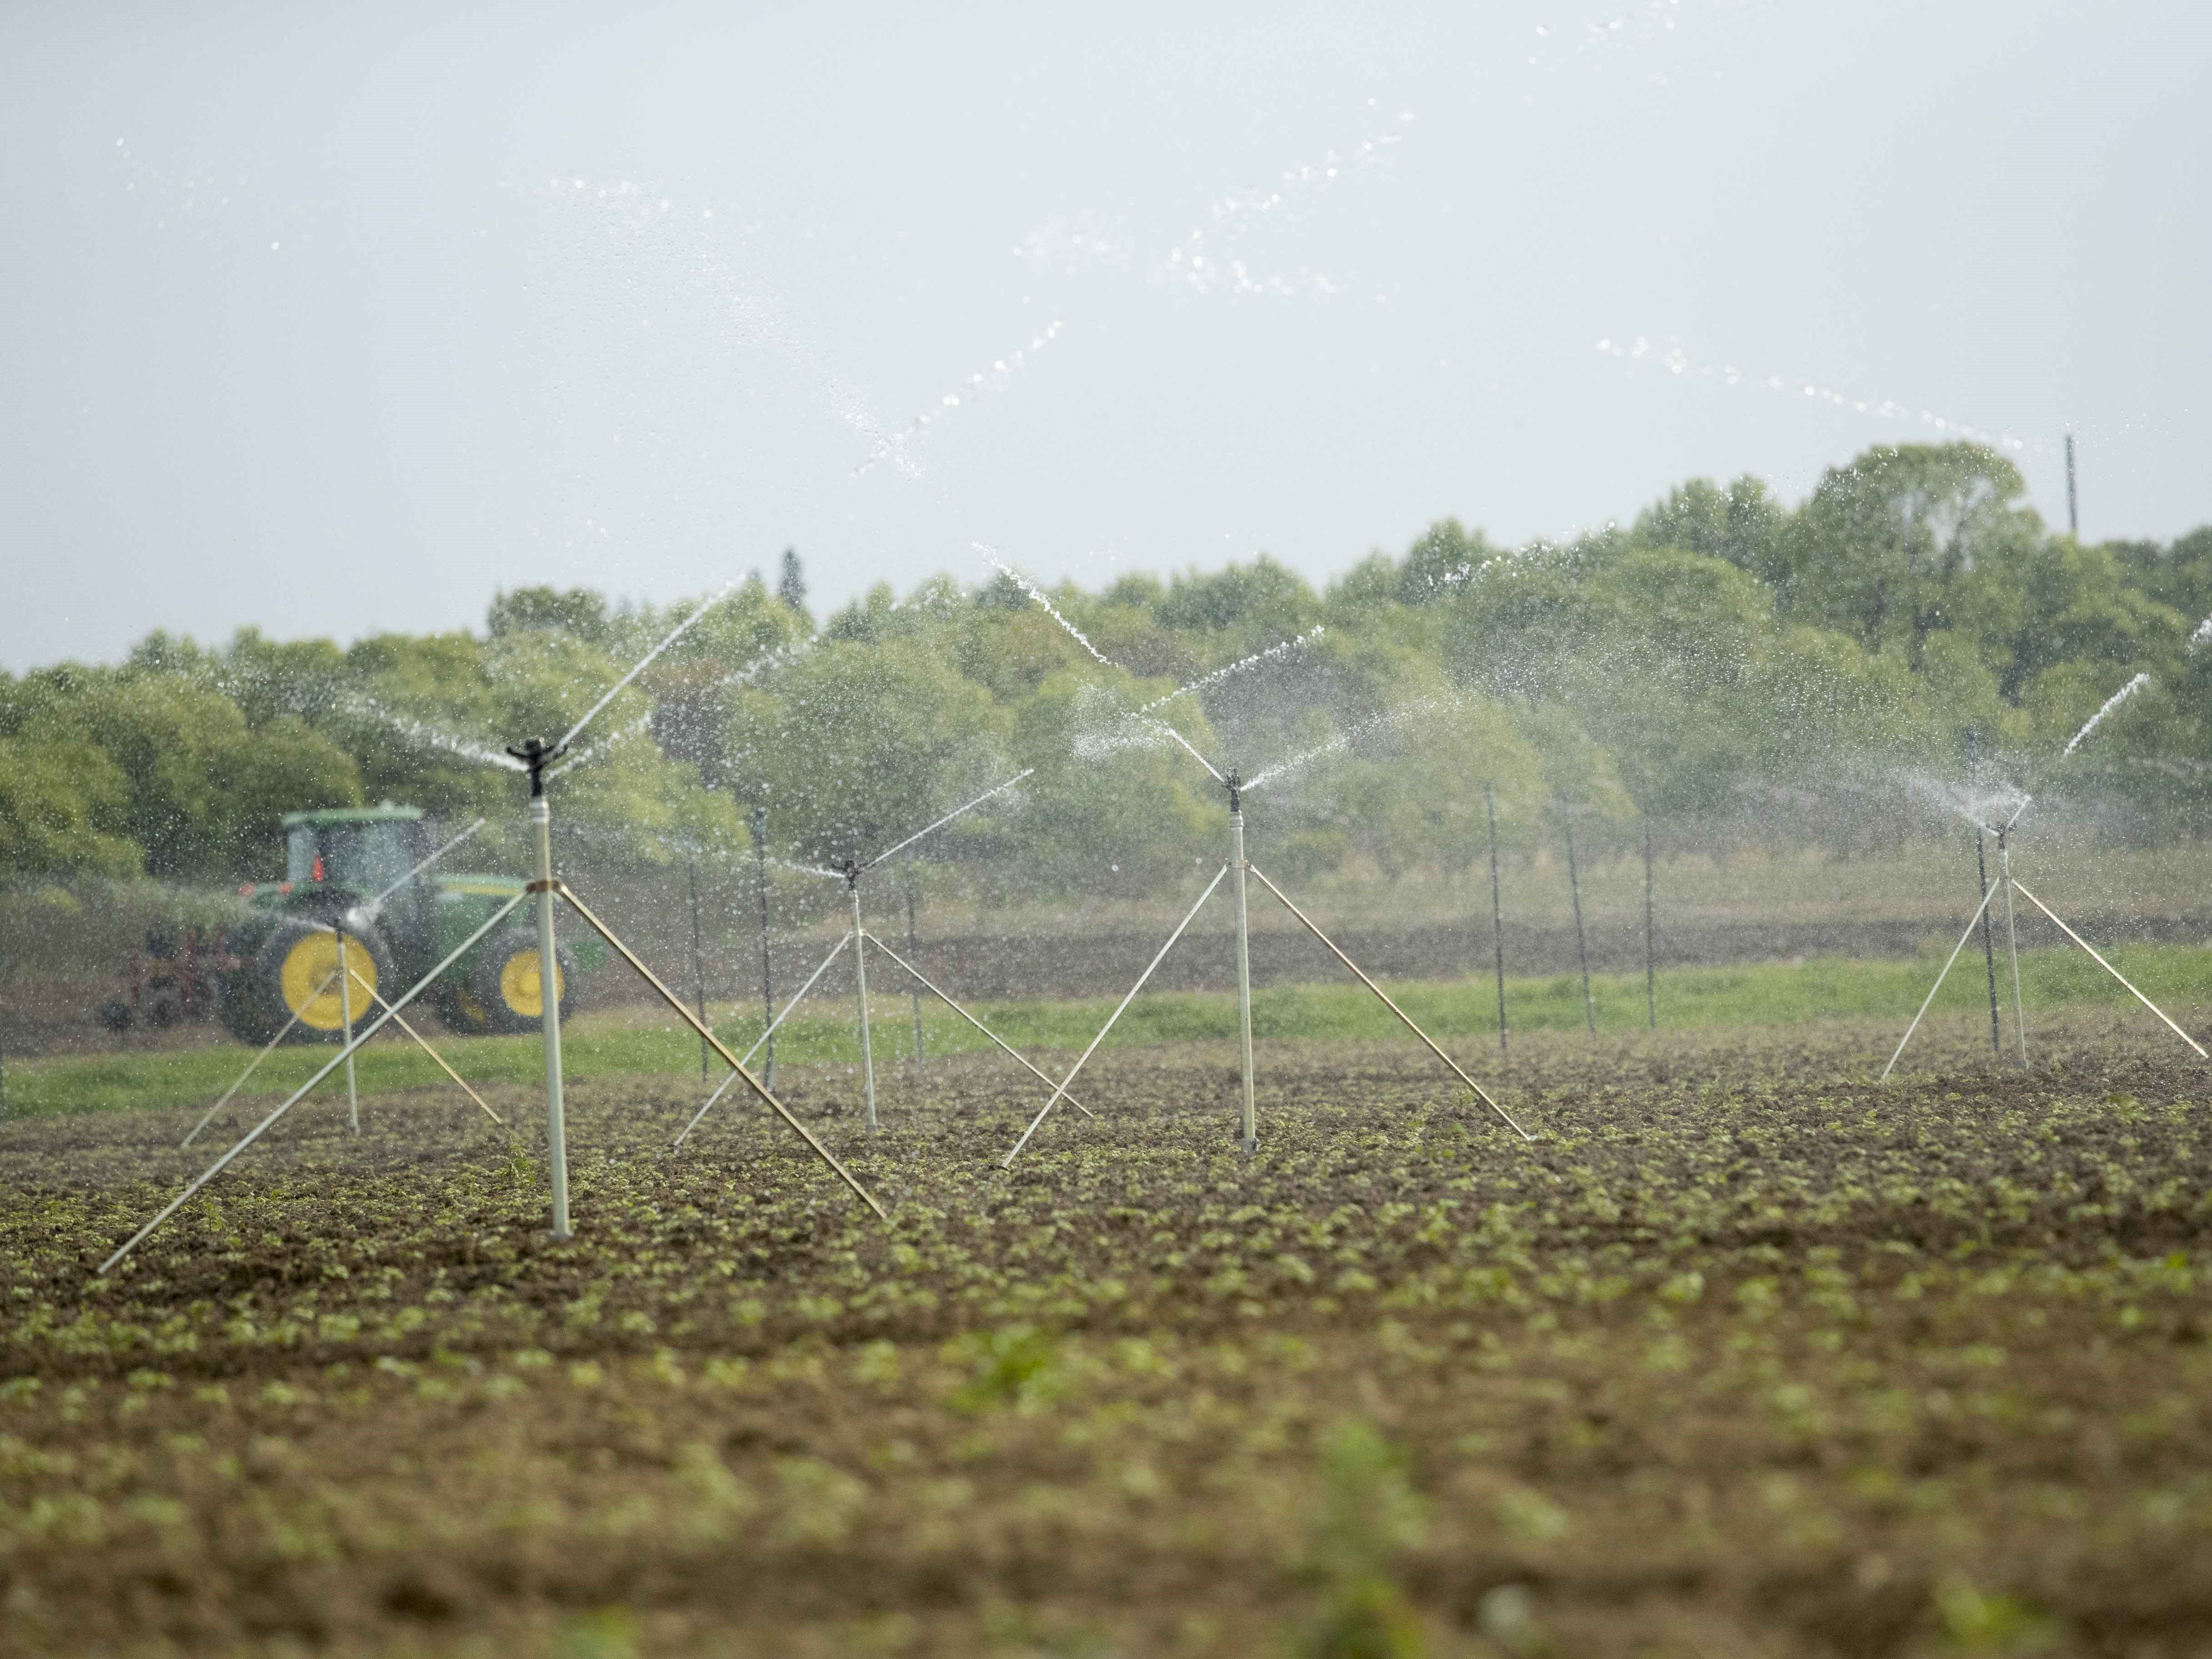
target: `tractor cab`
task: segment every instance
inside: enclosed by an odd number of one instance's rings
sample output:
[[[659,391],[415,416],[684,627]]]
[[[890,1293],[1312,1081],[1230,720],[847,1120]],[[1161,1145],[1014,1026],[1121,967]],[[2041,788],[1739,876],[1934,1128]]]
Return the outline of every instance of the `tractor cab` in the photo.
[[[337,809],[285,814],[282,821],[286,838],[287,883],[295,892],[312,889],[335,889],[366,900],[395,886],[429,850],[422,808],[386,805],[374,808]]]
[[[406,879],[434,851],[422,808],[386,804],[376,807],[301,811],[285,814],[286,878],[240,888],[251,913],[228,931],[219,966],[218,1014],[234,1036],[257,1045],[289,1034],[301,1040],[337,1041],[350,1020],[341,973],[359,994],[350,1012],[363,1015],[383,985],[413,986],[442,961],[450,964],[433,993],[434,1005],[449,1025],[469,1033],[529,1030],[541,1017],[543,993],[537,933],[523,921],[486,939],[481,930],[526,887],[514,878],[436,870],[416,880]],[[596,939],[559,946],[555,981],[564,1005],[573,1002],[573,972],[605,962]]]

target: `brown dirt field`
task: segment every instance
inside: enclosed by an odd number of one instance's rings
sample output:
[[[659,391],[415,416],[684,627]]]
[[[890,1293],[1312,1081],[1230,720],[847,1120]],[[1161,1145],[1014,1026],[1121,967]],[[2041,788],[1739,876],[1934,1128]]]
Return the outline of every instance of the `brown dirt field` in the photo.
[[[660,1654],[1820,1654],[2212,1651],[2212,1206],[2203,1066],[2178,1064],[2130,1021],[2045,1022],[2033,1074],[1994,1069],[1971,1021],[1938,1037],[1890,1089],[1873,1086],[1881,1032],[1846,1025],[1699,1037],[1517,1040],[1500,1097],[1542,1132],[1523,1147],[1407,1044],[1265,1044],[1258,1157],[1235,1152],[1233,1054],[1206,1047],[1107,1054],[1081,1092],[1101,1120],[1054,1121],[1009,1176],[997,1164],[1040,1091],[982,1056],[935,1066],[927,1100],[892,1086],[882,1135],[858,1127],[842,1072],[793,1078],[788,1096],[896,1212],[882,1227],[756,1111],[726,1114],[671,1154],[697,1091],[676,1079],[584,1083],[571,1092],[577,1237],[544,1237],[542,1154],[436,1091],[367,1099],[358,1141],[328,1096],[303,1106],[106,1282],[89,1270],[212,1155],[174,1150],[189,1113],[94,1114],[1,1127],[0,1651]],[[529,1122],[529,1093],[507,1088],[493,1103]]]

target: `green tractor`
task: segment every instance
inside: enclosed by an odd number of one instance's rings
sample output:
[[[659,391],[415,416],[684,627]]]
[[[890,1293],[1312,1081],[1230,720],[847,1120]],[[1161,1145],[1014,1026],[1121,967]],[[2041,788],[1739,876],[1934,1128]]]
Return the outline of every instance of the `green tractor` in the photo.
[[[217,960],[217,1014],[227,1030],[248,1044],[264,1045],[288,1025],[295,1040],[335,1042],[343,1038],[346,1014],[337,978],[339,929],[344,933],[349,964],[360,979],[389,999],[412,986],[526,885],[520,879],[490,875],[433,873],[405,878],[433,850],[420,808],[383,806],[286,814],[287,874],[280,882],[246,884],[240,890],[254,914],[229,930]],[[492,933],[442,975],[429,994],[444,1024],[465,1033],[510,1032],[535,1028],[542,1019],[544,988],[537,931],[517,913],[514,925]],[[575,974],[603,964],[605,947],[592,939],[559,946],[556,983],[563,1018],[574,1009]],[[379,1011],[358,983],[352,988],[352,1021],[358,1029]]]

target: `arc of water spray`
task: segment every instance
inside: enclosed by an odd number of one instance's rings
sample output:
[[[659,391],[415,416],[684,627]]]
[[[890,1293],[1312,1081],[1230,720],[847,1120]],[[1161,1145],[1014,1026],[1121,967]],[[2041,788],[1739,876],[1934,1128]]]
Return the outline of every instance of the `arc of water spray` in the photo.
[[[2060,757],[2061,760],[2070,757],[2079,746],[2116,710],[2150,681],[2148,672],[2138,672],[2109,698],[2089,719],[2066,745]]]
[[[1237,673],[1312,643],[1324,635],[1326,627],[1318,624],[1304,635],[1297,635],[1213,671],[1192,682],[1139,707],[1134,714],[1142,716],[1185,696],[1197,692]]]
[[[1175,728],[1165,722],[1152,719],[1146,719],[1144,723],[1174,740],[1195,759],[1218,782],[1226,784],[1225,777]]]
[[[599,758],[628,738],[648,731],[653,723],[653,714],[648,714],[573,753],[546,772],[546,779],[550,781]]]
[[[959,807],[860,866],[861,872],[871,869],[961,816],[1018,784],[1033,774],[1033,769],[1026,769]]]
[[[1121,672],[1128,672],[1104,655],[1075,625],[1061,614],[1043,592],[984,543],[971,544],[989,563],[1014,582],[1061,626],[1063,629],[1103,665]],[[1127,717],[1177,743],[1218,782],[1227,782],[1223,774],[1172,726],[1140,709]],[[1193,690],[1239,668],[1321,633],[1318,627],[1308,636],[1287,642],[1220,671],[1182,690]],[[1182,694],[1180,690],[1160,702]]]
[[[423,872],[476,835],[489,822],[486,817],[479,817],[476,821],[422,859],[369,901],[366,908],[372,915],[395,893],[412,881]]]
[[[526,770],[522,763],[497,749],[489,748],[413,717],[386,708],[364,693],[341,693],[336,703],[347,714],[377,720],[414,742],[438,749],[471,762],[514,772]]]
[[[884,460],[891,459],[901,471],[917,477],[920,471],[905,456],[906,447],[930,425],[945,417],[948,411],[980,398],[988,391],[1005,388],[1032,356],[1051,343],[1064,329],[1064,321],[1056,319],[1030,338],[1027,345],[994,361],[989,368],[969,374],[955,391],[941,394],[934,405],[913,417],[901,430],[887,434],[878,431],[870,453],[852,469],[850,476],[860,477]]]
[[[1423,698],[1413,703],[1358,723],[1309,750],[1262,770],[1243,786],[1248,792],[1286,775],[1329,755],[1343,752],[1371,733],[1416,714],[1435,711],[1440,706],[1435,698]]]
[[[564,750],[575,737],[658,657],[708,613],[727,599],[740,585],[733,580],[687,617],[640,659],[585,713],[552,747],[556,753]]]
[[[1638,335],[1625,345],[1608,337],[1596,341],[1595,349],[1602,356],[1625,362],[1632,370],[1656,366],[1675,379],[1717,380],[1727,386],[1749,386],[1887,421],[1912,423],[1916,406],[1888,398],[1866,398],[1798,376],[1771,374],[1762,379],[1732,364],[1699,363],[1690,358],[1677,342],[1661,352],[1649,338]],[[1920,406],[1917,423],[1970,441],[2017,453],[2027,450],[2047,453],[2049,446],[2039,441],[2026,441],[2011,433],[1984,430]]]
[[[979,541],[970,544],[989,563],[1012,581],[1057,622],[1063,629],[1103,665],[1121,671],[1121,665],[1105,657],[1088,638],[1057,609],[1042,590],[999,556],[995,550]]]

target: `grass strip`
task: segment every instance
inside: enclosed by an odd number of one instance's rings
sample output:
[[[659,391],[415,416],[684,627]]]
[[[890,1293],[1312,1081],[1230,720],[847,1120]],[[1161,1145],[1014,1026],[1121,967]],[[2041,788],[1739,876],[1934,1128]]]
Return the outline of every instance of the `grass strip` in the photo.
[[[1672,1030],[1785,1025],[1829,1018],[1895,1018],[1900,1034],[1942,959],[1925,954],[1919,959],[1809,958],[1803,962],[1662,969],[1657,976],[1660,1024]],[[248,1058],[242,1047],[214,1047],[12,1061],[7,1071],[7,1115],[16,1117],[185,1103],[220,1095]],[[564,1030],[564,1073],[571,1078],[696,1072],[699,1041],[678,1026],[639,1026],[622,1013],[582,1016]],[[1360,986],[1346,983],[1268,988],[1254,994],[1255,1036],[1345,1039],[1403,1036],[1402,1027]],[[1233,992],[1168,991],[1141,996],[1106,1041],[1110,1048],[1234,1038],[1237,1027]],[[973,1012],[1005,1040],[1026,1052],[1079,1049],[1103,1022],[1117,998],[981,1000]],[[1438,1042],[1494,1044],[1498,1030],[1492,980],[1384,981],[1386,990]],[[2115,964],[2187,1027],[2186,1011],[2212,1004],[2212,950],[2143,943],[2108,951]],[[2022,993],[2029,1011],[2131,1001],[2124,989],[2079,951],[2068,947],[2021,952]],[[471,1037],[425,1033],[471,1082],[531,1084],[543,1076],[538,1036]],[[1512,1030],[1577,1030],[1583,1020],[1578,975],[1508,977],[1508,1021]],[[856,1064],[860,1055],[857,1022],[834,1010],[796,1016],[777,1033],[778,1060],[788,1064]],[[428,1056],[398,1037],[369,1043],[357,1060],[361,1085],[378,1091],[447,1084]],[[1645,1024],[1644,978],[1635,974],[1593,975],[1592,990],[1601,1031],[1632,1031]],[[893,1068],[911,1060],[913,1020],[904,997],[883,997],[872,1027],[879,1066]],[[254,1097],[285,1094],[309,1078],[329,1053],[319,1045],[281,1049],[254,1079]],[[933,1056],[989,1049],[986,1040],[945,1009],[924,1006],[925,1040]],[[1961,957],[1934,1007],[1961,1013],[1987,1006],[1981,963]],[[756,1016],[721,1022],[716,1032],[741,1054],[760,1033]],[[2146,1013],[2147,1034],[2173,1042]]]

